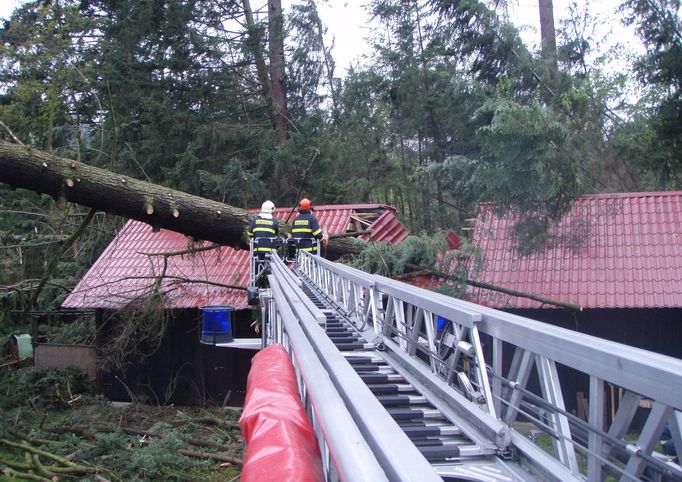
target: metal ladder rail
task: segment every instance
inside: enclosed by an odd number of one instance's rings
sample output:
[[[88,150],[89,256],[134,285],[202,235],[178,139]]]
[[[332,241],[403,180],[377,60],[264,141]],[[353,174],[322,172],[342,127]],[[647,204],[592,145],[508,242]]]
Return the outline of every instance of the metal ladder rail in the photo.
[[[288,304],[329,377],[379,464],[390,481],[437,481],[442,480],[427,461],[383,409],[376,399],[329,339],[318,322],[312,315],[311,301],[303,293],[289,270],[277,256],[271,260],[272,282],[286,288],[282,290],[285,298],[279,302]],[[340,420],[328,419],[329,424],[341,422]],[[268,319],[268,323],[278,321]]]
[[[392,290],[395,296],[410,300],[422,309],[430,304],[432,312],[449,317],[474,310],[482,315],[477,330],[492,338],[492,362],[488,369],[494,376],[492,387],[496,405],[507,410],[501,415],[506,423],[512,424],[524,399],[523,393],[531,371],[535,366],[540,374],[544,403],[556,406],[550,426],[559,454],[554,460],[548,460],[547,454],[524,435],[511,430],[511,443],[528,461],[547,473],[548,477],[567,468],[574,477],[579,477],[574,457],[566,458],[568,445],[575,445],[588,457],[588,479],[599,480],[604,471],[614,472],[625,480],[640,477],[647,470],[675,480],[682,479],[682,471],[678,465],[658,460],[651,452],[665,422],[669,423],[675,444],[682,446],[680,409],[682,388],[682,361],[582,334],[448,297],[321,259],[306,257],[301,266],[307,277],[329,294],[329,279],[339,286],[344,282],[358,282],[375,300],[384,296],[381,292]],[[555,366],[557,362],[590,375],[590,406],[589,443],[581,445],[572,439],[563,404]],[[608,431],[604,432],[604,386],[607,381],[625,389],[626,401],[629,393],[640,394],[657,402],[648,419],[637,443],[626,442],[623,438],[633,420],[636,405],[624,403]],[[507,375],[502,375],[502,357],[504,344],[512,344],[515,358]],[[376,328],[381,326],[387,313],[382,313],[381,305],[371,309],[371,322]],[[614,451],[628,456],[623,464],[612,457]],[[427,330],[428,344],[432,344],[432,331]],[[344,301],[336,293],[332,293],[339,304]]]
[[[381,403],[417,446],[427,447],[428,443],[432,446],[450,446],[451,450],[432,451],[427,448],[420,450],[429,461],[444,461],[449,458],[455,458],[465,453],[469,455],[496,455],[498,451],[494,444],[489,442],[478,445],[470,439],[465,437],[460,429],[453,424],[442,414],[407,380],[392,367],[372,343],[367,343],[349,321],[346,320],[339,314],[327,309],[327,326],[326,333]],[[303,291],[322,308],[329,308],[308,286],[304,286]],[[439,421],[438,428],[432,423],[428,429],[423,421],[426,415],[433,421]],[[437,440],[440,435],[451,440]]]
[[[270,338],[269,343],[279,342],[283,344],[289,353],[296,370],[304,406],[318,437],[318,441],[321,451],[326,480],[335,481],[339,480],[361,482],[369,480],[389,481],[356,425],[346,407],[299,324],[299,315],[295,314],[284,294],[285,290],[275,276],[269,275],[270,293],[261,300],[267,305],[268,325],[282,324],[282,329],[272,330],[273,334],[281,339]]]
[[[496,393],[497,399],[506,405],[505,422],[512,426],[516,419],[517,409],[526,397],[520,393],[525,387],[532,369],[536,369],[544,406],[554,406],[547,414],[546,431],[552,435],[557,460],[574,474],[580,476],[576,450],[580,450],[588,459],[588,476],[590,480],[599,478],[608,472],[624,481],[664,477],[674,480],[682,480],[682,468],[654,456],[653,449],[666,422],[679,434],[682,397],[673,387],[679,384],[682,377],[682,360],[654,353],[594,337],[434,293],[393,280],[374,276],[375,288],[384,293],[394,290],[402,291],[401,298],[426,296],[443,302],[458,310],[476,309],[482,316],[477,328],[481,334],[487,334],[493,338],[493,365],[497,365],[499,371],[503,341],[515,345],[515,353],[530,361],[513,373],[513,377],[499,377],[506,386],[507,399],[502,395],[501,390]],[[603,393],[605,380],[625,388],[625,394],[644,393],[655,402],[636,443],[623,440],[634,419],[634,414],[627,406],[619,408],[618,424],[613,424],[607,434],[600,428],[605,423]],[[557,362],[590,375],[592,411],[589,425],[566,412],[556,366]],[[540,466],[547,466],[539,461],[545,455],[523,435],[512,430],[513,445]],[[588,431],[589,444],[580,444],[571,432],[576,425]],[[660,379],[672,384],[672,390],[662,389]],[[526,380],[519,385],[513,378]]]
[[[350,267],[319,258],[306,256],[300,270],[308,282],[315,286],[318,292],[327,297],[332,304],[342,309],[349,306],[345,298],[339,300],[340,293],[336,290],[332,293],[329,287],[335,275],[362,286],[366,294],[365,298],[374,298],[379,305],[382,294],[387,293],[394,295],[399,291],[389,289],[379,290],[378,285],[383,279]],[[475,439],[493,440],[501,450],[507,450],[509,443],[509,434],[506,426],[463,397],[457,397],[455,410],[459,419],[464,418],[472,428],[471,437]],[[468,328],[473,328],[480,319],[480,315],[474,310],[449,310],[432,301],[429,296],[419,296],[411,292],[415,287],[400,283],[408,289],[402,295],[403,301],[413,304],[420,304],[429,311],[445,314],[452,320]],[[377,334],[377,341],[385,342],[389,339],[384,328],[388,316],[391,312],[391,305],[386,309],[380,306],[375,306],[368,310],[355,310],[356,315],[367,312],[377,313],[371,316],[370,325],[373,332]],[[366,321],[355,319],[355,325],[366,325]],[[316,265],[324,267],[323,271],[315,269]],[[433,346],[435,340],[430,340],[428,345]],[[429,334],[433,337],[433,330],[428,330]],[[363,332],[367,337],[368,327]],[[354,310],[350,310],[346,309],[348,315]],[[393,316],[397,316],[393,309]]]
[[[509,443],[509,434],[508,427],[486,414],[452,388],[436,379],[428,372],[421,371],[413,367],[408,370],[402,369],[401,373],[412,372],[409,376],[420,386],[422,391],[430,393],[441,411],[447,411],[449,420],[456,420],[459,427],[465,427],[468,435],[483,445],[485,440],[494,441],[503,448]],[[342,286],[331,272],[334,271],[362,285],[366,299],[372,298],[372,291],[376,284],[371,275],[357,270],[321,259],[315,259],[315,263],[320,262],[331,265],[331,271],[325,273],[313,272],[313,276],[306,276],[322,295],[339,309],[352,312],[359,316],[370,313],[382,314],[382,309],[375,306],[360,310],[354,310],[346,295],[338,289],[328,290],[329,286]],[[471,472],[464,463],[457,467],[439,468],[440,475],[465,478],[472,477],[474,472],[480,477],[496,480],[495,472],[504,480],[516,480],[506,475],[521,472],[519,480],[532,480],[533,476],[526,471],[519,471],[517,464],[504,461],[492,469],[493,473],[485,472],[485,465],[477,466],[475,462],[468,462]],[[540,467],[534,467],[546,480],[578,480],[560,464],[540,450],[540,454],[536,459],[541,461]],[[365,336],[376,331],[377,323],[372,323],[368,328],[365,322],[361,322]],[[472,316],[472,312],[456,314],[453,318],[463,321],[462,316]],[[357,292],[362,291],[345,285],[346,290]],[[414,364],[404,360],[401,362],[409,367]],[[310,269],[310,259],[302,264]],[[389,351],[401,352],[397,347]],[[375,293],[375,300],[380,298]],[[391,355],[385,352],[384,357]],[[401,365],[395,362],[394,367]]]
[[[430,377],[417,376],[402,368],[388,352],[375,350],[367,346],[366,341],[350,322],[332,310],[327,310],[327,333],[331,339],[388,412],[420,451],[431,463],[438,474],[447,479],[462,480],[466,479],[496,481],[534,481],[536,476],[523,469],[517,462],[498,458],[499,450],[494,441],[483,439],[472,440],[461,428],[462,421],[453,422],[453,413],[446,400],[459,395],[450,388],[446,396],[435,397]],[[308,284],[304,284],[303,290],[321,309],[328,308],[324,294]],[[476,433],[475,429],[468,425],[467,433]]]
[[[555,364],[559,363],[589,375],[590,383],[589,404],[590,410],[588,443],[581,449],[588,459],[588,480],[599,480],[608,472],[624,481],[663,477],[670,480],[682,480],[682,470],[679,465],[664,462],[653,456],[654,447],[666,422],[670,423],[672,433],[677,433],[676,440],[677,446],[682,446],[680,409],[682,411],[682,360],[647,351],[484,307],[479,307],[482,315],[481,331],[490,335],[495,340],[503,340],[515,346],[515,354],[532,354],[526,367],[515,371],[515,375],[520,378],[527,377],[534,364],[536,369],[545,374],[541,383],[554,383],[553,393],[561,394]],[[646,397],[655,403],[636,442],[625,441],[625,437],[634,420],[635,412],[628,403],[620,403],[615,419],[606,432],[601,428],[607,425],[605,417],[605,383],[623,388],[625,397],[636,398]],[[513,404],[516,388],[524,388],[525,384],[517,385],[509,376],[503,380],[511,388],[504,399],[511,409],[517,406],[523,396],[518,396]],[[515,433],[517,446],[528,443],[528,439]],[[456,305],[465,307],[472,304],[461,300],[453,300]],[[502,343],[495,347],[498,359],[502,358]],[[545,394],[543,386],[543,398],[550,403],[555,400]],[[513,423],[512,410],[507,411],[507,419]],[[615,452],[626,457],[620,457],[608,457]],[[650,470],[653,475],[644,475],[645,470]],[[563,403],[559,408],[564,411]]]

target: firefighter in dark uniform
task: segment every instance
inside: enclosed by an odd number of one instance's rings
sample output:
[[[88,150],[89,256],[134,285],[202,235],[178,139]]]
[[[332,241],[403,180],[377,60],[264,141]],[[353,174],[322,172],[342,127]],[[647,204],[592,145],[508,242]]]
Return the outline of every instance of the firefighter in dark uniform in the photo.
[[[261,211],[251,222],[247,230],[247,234],[249,238],[254,240],[254,244],[253,251],[259,261],[265,260],[266,256],[277,248],[277,244],[276,239],[279,235],[279,221],[273,217],[275,207],[273,202],[268,200],[262,203]]]
[[[292,236],[294,239],[294,244],[299,251],[312,252],[316,250],[316,245],[315,240],[322,240],[323,244],[326,245],[327,237],[320,226],[318,221],[312,213],[311,203],[309,199],[305,198],[301,200],[298,211],[300,212],[294,220],[292,227]]]

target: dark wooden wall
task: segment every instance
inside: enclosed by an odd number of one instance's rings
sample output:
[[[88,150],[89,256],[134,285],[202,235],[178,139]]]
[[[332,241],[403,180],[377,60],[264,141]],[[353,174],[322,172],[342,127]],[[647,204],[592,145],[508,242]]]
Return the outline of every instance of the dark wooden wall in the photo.
[[[127,357],[123,368],[113,367],[99,368],[97,377],[98,391],[110,399],[124,401],[131,400],[131,394],[137,399],[148,403],[205,404],[223,404],[229,391],[228,405],[242,405],[245,395],[246,381],[252,358],[256,352],[251,350],[221,348],[199,343],[201,331],[201,312],[197,309],[173,310],[162,344],[148,357]],[[106,323],[101,321],[109,317],[98,315],[97,340],[98,354],[111,339],[118,323],[124,323],[123,319],[115,317]],[[258,337],[250,327],[252,317],[250,309],[232,313],[235,336],[243,337]]]
[[[587,309],[580,312],[562,309],[543,309],[505,310],[512,313],[583,333],[678,358],[682,358],[682,309]]]
[[[682,309],[590,309],[579,312],[562,309],[515,309],[508,312],[583,333],[678,358],[682,358]],[[567,409],[579,414],[577,398],[580,391],[586,396],[589,392],[589,377],[559,364],[557,368]],[[508,371],[512,351],[505,348],[504,373]],[[528,388],[539,395],[540,389],[536,383],[530,382]],[[612,387],[607,384],[607,405],[610,405]],[[616,401],[618,387],[614,387]],[[611,413],[611,406],[606,408]],[[666,381],[661,380],[662,385]]]

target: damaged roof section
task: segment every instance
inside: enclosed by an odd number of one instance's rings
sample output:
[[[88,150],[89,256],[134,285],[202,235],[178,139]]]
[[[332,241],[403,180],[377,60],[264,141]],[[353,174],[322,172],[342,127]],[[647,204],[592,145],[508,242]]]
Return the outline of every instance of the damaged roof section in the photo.
[[[313,206],[313,211],[321,226],[331,234],[340,234],[366,231],[371,230],[373,234],[358,235],[359,239],[367,240],[371,239],[376,242],[386,242],[390,244],[396,244],[405,239],[409,234],[407,230],[398,219],[396,209],[389,205],[377,204],[353,204],[351,205],[327,205]],[[289,223],[294,219],[297,211],[291,208],[276,208],[275,217]]]
[[[231,286],[247,287],[249,280],[249,254],[247,250],[236,250],[227,246],[190,253],[186,251],[211,246],[208,242],[191,244],[187,237],[179,233],[162,229],[156,233],[148,224],[130,220],[122,229],[62,304],[62,309],[93,308],[118,310],[145,299],[156,291],[164,297],[164,308],[193,308],[211,305],[224,305],[239,309],[248,308],[245,291]],[[407,229],[401,224],[393,207],[380,204],[359,204],[355,205],[328,205],[314,206],[314,213],[323,227],[331,234],[341,234],[371,230],[371,240],[397,244],[409,235]],[[277,208],[275,218],[291,222],[297,212],[291,208]],[[370,235],[358,236],[368,241]]]

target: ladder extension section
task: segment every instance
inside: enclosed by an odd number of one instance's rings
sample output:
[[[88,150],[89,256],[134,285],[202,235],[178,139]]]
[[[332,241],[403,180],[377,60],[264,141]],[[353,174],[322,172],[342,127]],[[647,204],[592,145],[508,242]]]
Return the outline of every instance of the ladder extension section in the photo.
[[[586,480],[682,480],[681,466],[653,449],[667,426],[677,447],[682,447],[682,361],[462,301],[305,254],[292,272],[274,255],[271,264],[270,289],[260,292],[266,343],[283,342],[296,366],[303,399],[322,448],[326,480]],[[589,381],[588,423],[566,410],[558,374],[568,370]],[[606,417],[607,388],[619,395],[613,417]],[[642,414],[635,415],[643,399],[652,407],[641,425]],[[371,477],[357,472],[360,464],[375,472]],[[639,434],[635,440],[624,438],[635,430]]]

